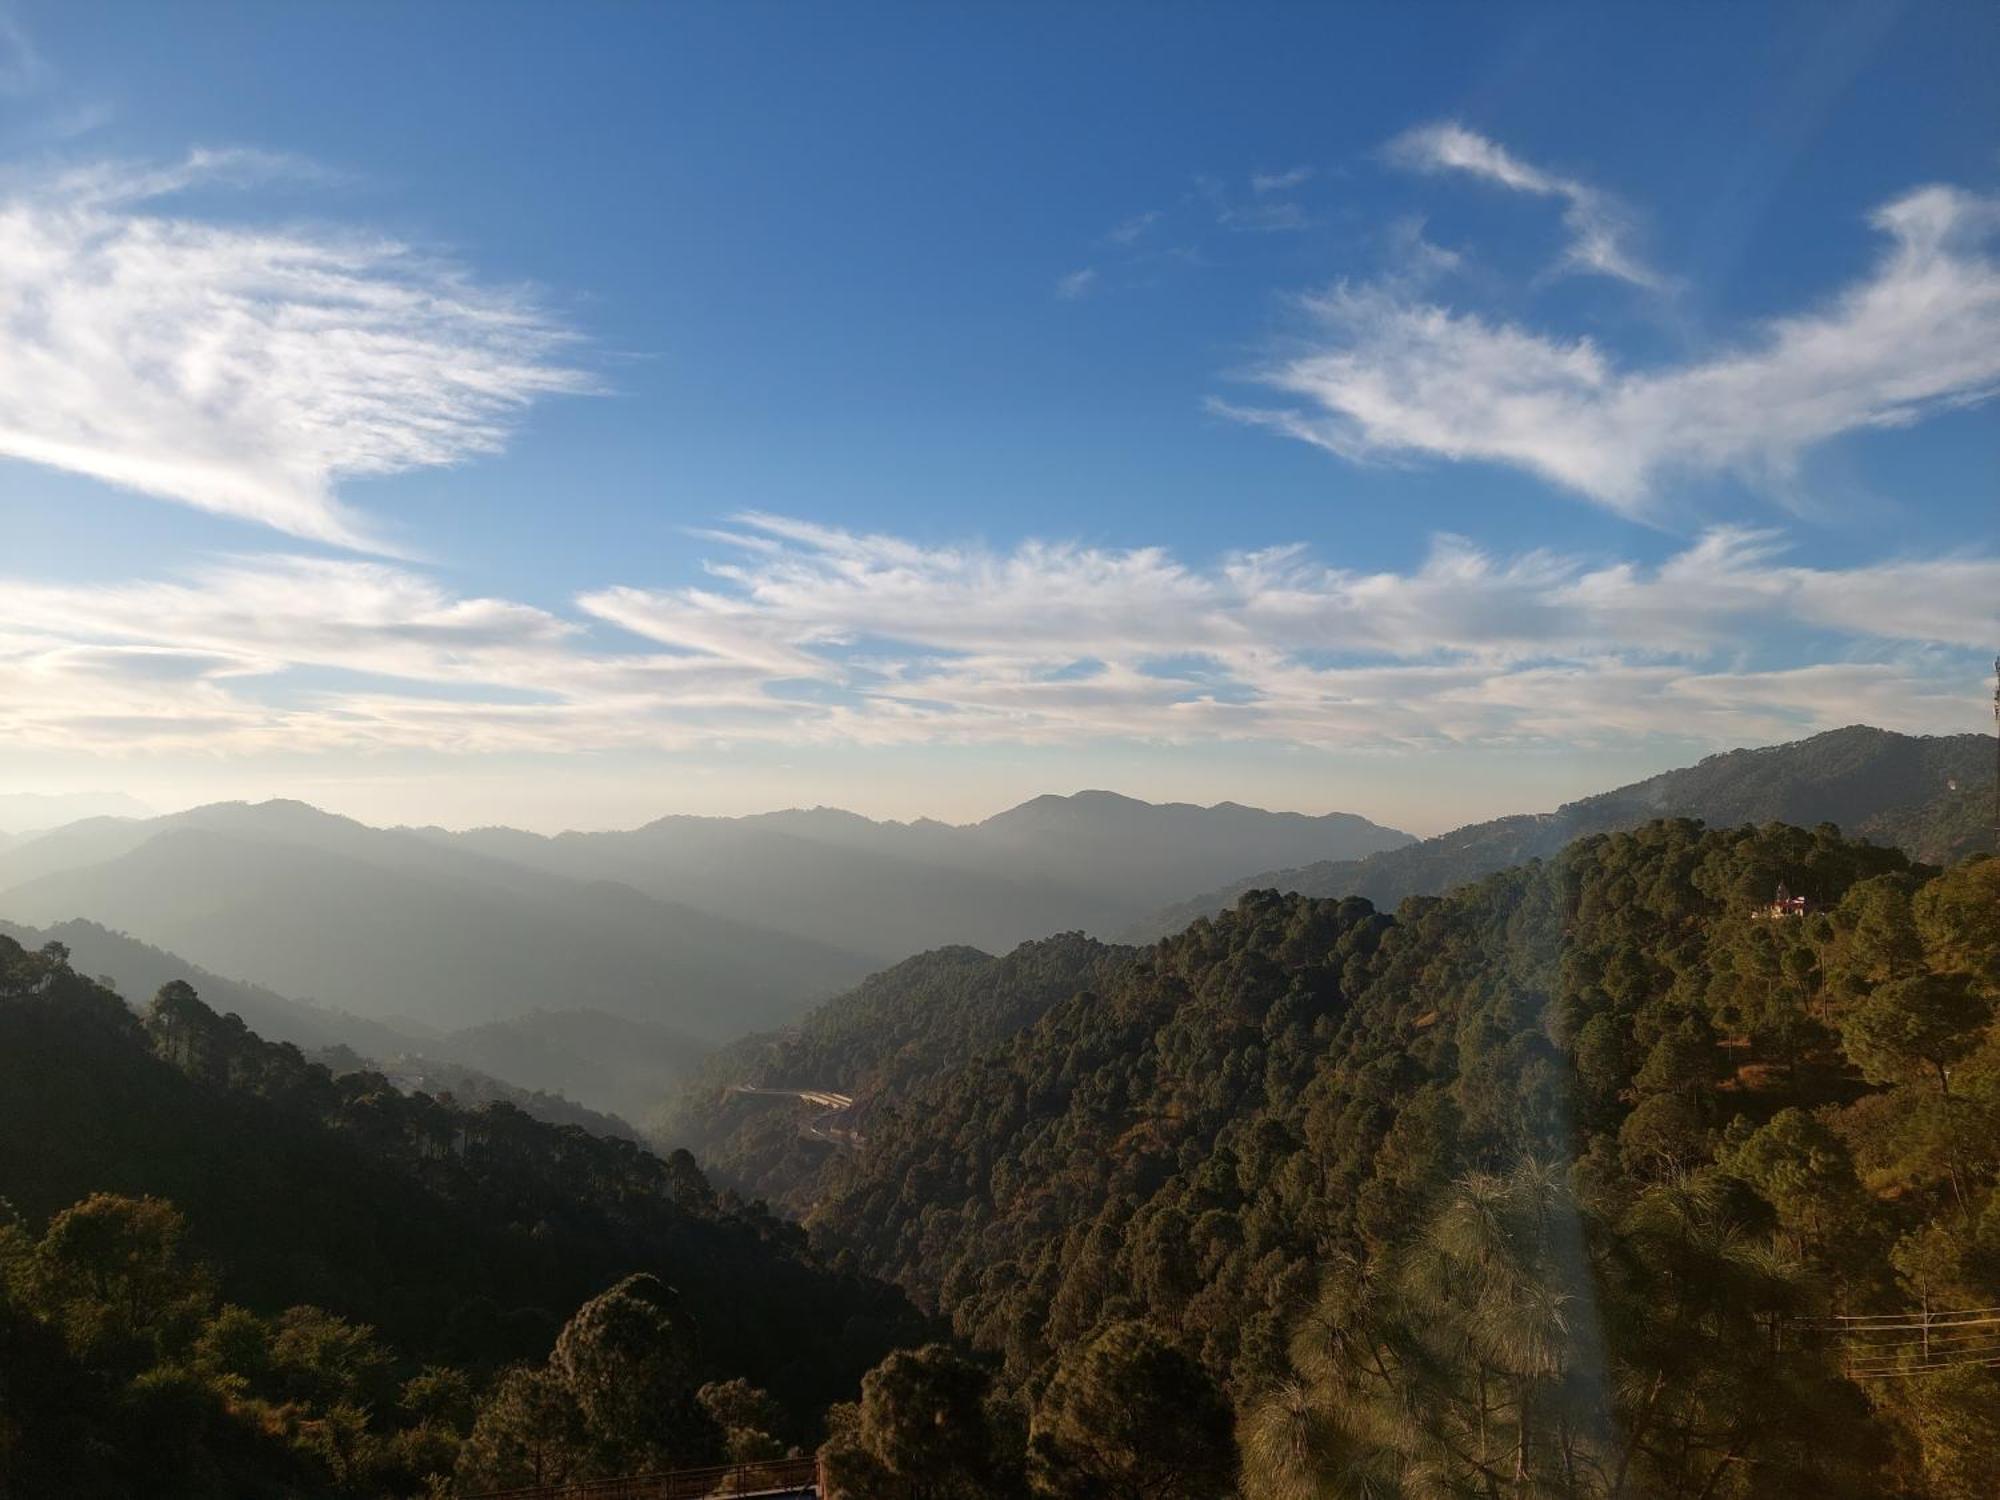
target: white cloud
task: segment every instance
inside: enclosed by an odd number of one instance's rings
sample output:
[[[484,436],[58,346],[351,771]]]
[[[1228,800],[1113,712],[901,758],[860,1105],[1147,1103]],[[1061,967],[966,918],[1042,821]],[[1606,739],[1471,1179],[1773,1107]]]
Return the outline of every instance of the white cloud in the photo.
[[[931,546],[752,513],[738,518],[704,586],[667,590],[612,586],[580,597],[575,618],[508,600],[458,596],[416,570],[376,563],[276,556],[227,559],[183,581],[61,586],[0,580],[0,740],[103,754],[424,749],[456,753],[607,750],[763,742],[1079,744],[1105,740],[1249,740],[1347,748],[1530,744],[1613,745],[1662,734],[1725,745],[1784,737],[1862,719],[1920,732],[1978,727],[1984,645],[2000,634],[2000,558],[1957,555],[1827,570],[1785,563],[1773,533],[1716,530],[1660,564],[1598,563],[1542,551],[1501,558],[1449,537],[1407,573],[1330,568],[1295,547],[1236,554],[1198,569],[1157,548],[1109,549],[1033,541],[1011,550]],[[1764,637],[1787,641],[1757,659]]]
[[[2000,628],[2000,559],[1939,557],[1830,571],[1782,564],[1774,534],[1716,531],[1659,566],[1597,565],[1540,551],[1501,559],[1449,537],[1412,573],[1366,573],[1322,566],[1294,547],[1233,555],[1210,569],[1193,569],[1160,549],[1112,550],[1033,542],[1004,554],[977,547],[938,548],[752,514],[737,523],[758,544],[741,560],[712,566],[717,587],[668,591],[621,589],[583,597],[583,609],[678,654],[822,686],[824,709],[780,732],[869,743],[1239,738],[1351,747],[1497,742],[1609,743],[1652,734],[1696,735],[1720,744],[1781,737],[1867,718],[1907,728],[1972,728],[1979,710],[1976,647]],[[1888,657],[1812,671],[1743,668],[1742,644],[1772,630],[1813,633]],[[1921,611],[1897,606],[1905,590],[1932,601]]]
[[[1570,239],[1563,261],[1564,268],[1601,274],[1655,290],[1665,285],[1663,278],[1640,261],[1626,243],[1631,233],[1629,213],[1612,197],[1581,181],[1537,168],[1518,159],[1497,143],[1454,122],[1441,122],[1412,129],[1392,141],[1386,151],[1392,162],[1422,172],[1463,172],[1517,192],[1560,199]]]
[[[340,481],[453,463],[500,448],[522,409],[540,395],[589,389],[589,380],[556,362],[569,335],[523,293],[479,285],[462,269],[377,237],[335,230],[255,227],[170,215],[161,200],[195,185],[241,185],[285,166],[252,153],[197,153],[171,168],[97,167],[10,189],[0,199],[0,455],[94,477],[132,490],[342,545],[374,547],[365,527],[336,497]]]
[[[1130,216],[1115,226],[1104,236],[1107,242],[1115,245],[1130,246],[1142,238],[1165,217],[1161,210],[1147,210]]]
[[[1252,192],[1259,195],[1287,191],[1301,186],[1313,177],[1313,169],[1307,166],[1297,166],[1284,171],[1268,173],[1254,173],[1250,180]]]
[[[1313,343],[1258,372],[1260,381],[1301,403],[1276,410],[1216,409],[1359,460],[1425,455],[1502,463],[1540,475],[1625,515],[1642,517],[1656,511],[1665,479],[1674,474],[1733,474],[1768,483],[1786,481],[1814,445],[1855,430],[1906,425],[1945,408],[1986,400],[2000,387],[2000,267],[1989,250],[2000,204],[1948,187],[1931,185],[1884,206],[1872,218],[1891,245],[1872,273],[1816,310],[1770,321],[1734,346],[1701,359],[1652,369],[1624,369],[1591,339],[1561,340],[1408,296],[1395,284],[1336,287],[1305,302]]]
[[[1218,226],[1233,232],[1278,233],[1305,229],[1311,221],[1298,202],[1272,195],[1277,191],[1294,185],[1278,177],[1252,178],[1252,193],[1247,200],[1232,192],[1221,180],[1206,175],[1195,178],[1195,193],[1212,211]]]
[[[1084,267],[1067,273],[1059,278],[1056,284],[1056,296],[1061,300],[1078,300],[1087,295],[1095,286],[1099,274],[1094,267]]]
[[[289,556],[234,558],[200,570],[185,583],[149,582],[107,586],[8,582],[0,608],[0,626],[118,644],[144,642],[229,658],[237,671],[263,673],[303,664],[437,681],[474,680],[497,663],[512,665],[573,635],[578,627],[538,609],[498,600],[454,597],[420,574],[383,564]]]

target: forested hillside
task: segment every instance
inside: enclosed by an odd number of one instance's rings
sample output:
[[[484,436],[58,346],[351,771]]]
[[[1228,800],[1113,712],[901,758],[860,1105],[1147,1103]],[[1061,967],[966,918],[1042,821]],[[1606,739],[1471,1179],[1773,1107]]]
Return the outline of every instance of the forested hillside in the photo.
[[[753,1190],[804,1209],[804,1231],[713,1191],[691,1160],[328,1071],[169,986],[140,1017],[49,953],[0,942],[0,1187],[18,1218],[0,1237],[0,1468],[22,1493],[183,1494],[416,1495],[820,1446],[838,1500],[1377,1495],[1985,1500],[2000,1481],[2000,1336],[1967,1322],[1918,1336],[1842,1334],[1832,1318],[2000,1306],[2000,860],[1936,869],[1824,828],[1710,829],[1666,819],[1387,913],[1364,902],[1259,893],[1149,950],[1114,950],[1072,933],[995,957],[946,948],[882,974],[805,1023],[738,1051],[677,1116]],[[862,1147],[807,1145],[785,1101],[721,1099],[736,1070],[752,1082],[854,1092]]]
[[[711,1049],[675,1028],[595,1010],[537,1009],[513,1018],[460,1029],[419,1047],[418,1055],[426,1059],[437,1057],[606,1109],[636,1123],[657,1103],[661,1088],[685,1077]]]
[[[600,1111],[625,1112],[636,1119],[655,1105],[662,1087],[684,1075],[708,1049],[692,1038],[670,1029],[597,1012],[539,1010],[508,1020],[447,1032],[391,1024],[295,1000],[264,987],[219,976],[176,955],[90,921],[74,920],[39,929],[0,920],[0,933],[32,949],[56,941],[67,951],[75,968],[140,1004],[173,980],[191,984],[214,1010],[239,1015],[249,1029],[268,1041],[290,1042],[317,1060],[348,1059],[341,1071],[354,1071],[359,1061],[436,1093],[447,1090],[463,1101],[505,1100],[548,1122],[581,1124],[600,1133],[633,1134],[631,1126]]]
[[[1995,852],[1995,777],[1991,772],[1953,780],[1929,800],[1884,811],[1859,821],[1854,830],[1860,837],[1903,849],[1913,857],[1935,863],[1952,863],[1975,854]]]
[[[1857,724],[1792,743],[1713,755],[1699,763],[1565,805],[1553,813],[1515,815],[1483,822],[1357,860],[1335,860],[1264,871],[1162,909],[1124,934],[1132,941],[1153,941],[1226,907],[1245,891],[1266,888],[1315,896],[1359,895],[1387,908],[1414,894],[1432,895],[1530,859],[1550,857],[1579,836],[1628,829],[1660,816],[1694,818],[1714,826],[1784,822],[1803,827],[1831,822],[1852,836],[1899,848],[1913,858],[1942,864],[1976,852],[1992,853],[1993,742],[1983,735],[1909,736]]]
[[[867,1150],[838,1157],[809,1220],[818,1239],[903,1284],[1000,1366],[999,1383],[1037,1411],[1087,1378],[1084,1351],[1148,1336],[1193,1359],[1238,1416],[1247,1495],[1400,1494],[1767,1496],[1990,1495],[2000,1471],[2000,1378],[1966,1359],[1916,1378],[1850,1381],[1826,1315],[2000,1305],[2000,1034],[2000,861],[1929,872],[1893,851],[1788,827],[1717,832],[1672,820],[1578,842],[1559,860],[1518,869],[1390,916],[1365,903],[1255,894],[1219,920],[1200,922],[872,1120]],[[1814,903],[1806,916],[1763,916],[1780,883]],[[1960,1334],[1972,1355],[2000,1348]]]
[[[0,934],[31,950],[56,942],[69,954],[72,967],[141,1005],[165,985],[178,979],[193,986],[214,1010],[240,1015],[248,1028],[267,1040],[290,1042],[308,1052],[327,1046],[346,1046],[371,1057],[413,1049],[420,1033],[331,1008],[295,1001],[268,988],[219,975],[165,950],[91,921],[75,919],[40,927],[0,919]]]
[[[749,1195],[797,1211],[817,1197],[820,1173],[838,1147],[802,1134],[800,1111],[785,1101],[730,1092],[734,1085],[838,1091],[855,1097],[849,1124],[865,1133],[877,1114],[1039,1018],[1048,1008],[1099,982],[1130,959],[1136,950],[1106,946],[1079,934],[1068,934],[1021,946],[1001,959],[961,946],[919,955],[875,976],[782,1032],[749,1037],[715,1053],[652,1122],[655,1135],[669,1145],[691,1149],[718,1178]]]
[[[564,1473],[716,1459],[731,1451],[732,1403],[755,1409],[764,1443],[812,1441],[823,1410],[888,1349],[922,1331],[895,1290],[818,1264],[797,1229],[716,1195],[687,1155],[660,1159],[633,1143],[540,1123],[504,1103],[469,1109],[394,1090],[380,1074],[334,1074],[210,1011],[186,985],[168,986],[141,1015],[69,967],[59,947],[34,954],[0,938],[0,1447],[0,1493],[17,1494],[423,1494],[429,1474],[513,1481],[559,1450]],[[630,1276],[648,1276],[608,1305],[662,1326],[640,1362],[675,1418],[664,1429],[591,1415],[588,1380],[543,1357],[603,1341],[578,1309]]]

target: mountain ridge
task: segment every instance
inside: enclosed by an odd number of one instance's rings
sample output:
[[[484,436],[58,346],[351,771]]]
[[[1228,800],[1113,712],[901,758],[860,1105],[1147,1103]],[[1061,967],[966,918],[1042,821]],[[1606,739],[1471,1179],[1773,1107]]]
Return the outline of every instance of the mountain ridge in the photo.
[[[1265,870],[1167,906],[1119,934],[1124,941],[1149,942],[1226,908],[1247,890],[1278,889],[1318,897],[1360,895],[1388,908],[1410,895],[1431,895],[1528,859],[1549,856],[1577,836],[1622,830],[1661,816],[1690,816],[1712,824],[1831,822],[1862,838],[1876,834],[1919,858],[1949,858],[1966,851],[1964,834],[1925,835],[1922,820],[1944,800],[1957,812],[1975,812],[1979,786],[1991,787],[1993,741],[1985,735],[1909,736],[1864,725],[1850,725],[1792,742],[1718,752],[1690,765],[1563,804],[1551,812],[1515,814],[1468,825],[1357,861],[1328,861]]]
[[[396,1026],[349,1012],[296,1000],[268,988],[230,978],[123,933],[77,918],[39,929],[0,918],[0,934],[32,950],[53,942],[63,945],[75,970],[92,975],[138,1010],[164,985],[178,980],[191,985],[218,1014],[236,1014],[252,1032],[269,1041],[289,1043],[339,1073],[364,1065],[394,1077],[401,1088],[446,1089],[467,1102],[503,1100],[550,1124],[580,1124],[598,1134],[639,1135],[627,1119],[653,1107],[660,1086],[695,1067],[708,1046],[663,1028],[587,1011],[563,1012],[557,1027],[547,1011],[449,1032]]]
[[[956,942],[1000,952],[1055,931],[1113,932],[1179,892],[1268,858],[1355,854],[1400,844],[1409,837],[1347,813],[1318,817],[1224,804],[1206,808],[1092,792],[1043,798],[974,825],[880,823],[837,809],[791,809],[737,820],[673,816],[628,831],[547,836],[498,826],[462,833],[423,827],[377,828],[294,799],[218,802],[148,820],[95,818],[0,847],[0,914],[37,927],[82,918],[129,933],[206,969],[407,1031],[453,1033],[494,1048],[471,1063],[539,1087],[591,1088],[590,1104],[629,1113],[643,1106],[637,1077],[586,1059],[518,1075],[522,1038],[477,1029],[547,1012],[598,1013],[668,1027],[708,1045],[776,1025],[909,954]]]
[[[751,909],[796,936],[855,946],[879,965],[952,942],[999,952],[1059,930],[1114,932],[1197,881],[1202,871],[1234,870],[1253,850],[1361,854],[1410,842],[1410,836],[1349,813],[1313,815],[1236,804],[1153,803],[1098,788],[1071,794],[1047,793],[973,823],[875,820],[837,808],[792,808],[734,818],[674,814],[629,829],[547,835],[493,826],[457,833],[435,828],[405,830],[426,840],[569,876],[613,879],[658,898],[721,914]]]
[[[865,960],[825,945],[660,902],[617,883],[573,880],[322,814],[312,831],[334,836],[303,841],[287,809],[281,837],[264,823],[243,832],[244,806],[171,819],[109,860],[61,869],[0,888],[0,913],[38,926],[83,916],[180,954],[195,964],[380,1020],[410,1019],[445,1030],[547,1007],[611,1010],[715,1035],[730,1033],[737,1015],[782,1020],[792,1002],[866,972]],[[18,868],[23,848],[0,851],[0,879]]]

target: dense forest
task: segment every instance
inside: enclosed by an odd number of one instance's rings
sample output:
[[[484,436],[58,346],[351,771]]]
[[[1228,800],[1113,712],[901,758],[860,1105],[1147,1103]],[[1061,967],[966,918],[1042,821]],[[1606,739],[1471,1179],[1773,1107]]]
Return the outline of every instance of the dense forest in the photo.
[[[833,1090],[854,1096],[850,1123],[864,1134],[877,1115],[1032,1023],[1053,1006],[1094,987],[1135,957],[1137,950],[1108,946],[1074,932],[1023,945],[999,959],[969,947],[946,948],[919,955],[884,971],[779,1033],[752,1036],[717,1051],[652,1121],[655,1137],[697,1155],[718,1181],[796,1213],[817,1200],[831,1155],[826,1145],[800,1133],[796,1110],[766,1098],[732,1093],[732,1085]]]
[[[893,1346],[920,1340],[925,1328],[898,1291],[817,1262],[797,1228],[715,1192],[685,1153],[660,1158],[632,1142],[537,1121],[506,1102],[468,1108],[444,1097],[399,1092],[378,1072],[339,1075],[207,1008],[187,984],[168,984],[141,1013],[71,969],[59,944],[34,953],[0,938],[0,1495],[417,1494],[457,1477],[470,1487],[765,1452],[817,1441],[823,1411]],[[568,1368],[588,1355],[656,1394],[679,1415],[662,1429],[650,1409],[592,1414],[591,1380]]]
[[[259,986],[212,973],[178,955],[87,920],[73,919],[39,929],[0,919],[0,933],[31,949],[55,942],[69,953],[72,966],[129,999],[142,1002],[176,979],[192,985],[209,1008],[237,1015],[264,1040],[291,1042],[338,1073],[356,1070],[359,1060],[401,1082],[434,1093],[448,1091],[462,1103],[505,1099],[539,1119],[637,1138],[636,1129],[613,1111],[630,1106],[635,1117],[656,1104],[663,1081],[677,1079],[705,1052],[704,1044],[667,1028],[593,1010],[537,1011],[447,1032],[398,1025],[296,1000]]]
[[[1200,922],[872,1123],[867,1151],[837,1156],[809,1221],[820,1242],[899,1282],[996,1366],[999,1387],[1038,1414],[1086,1349],[1142,1331],[1191,1361],[1235,1412],[1245,1495],[1990,1495],[2000,1478],[2000,1379],[1969,1356],[2000,1356],[2000,1340],[1957,1333],[1950,1368],[1902,1379],[1848,1380],[1830,1316],[2000,1304],[2000,1041],[1991,1022],[2000,973],[2000,861],[1967,862],[1944,874],[1824,828],[1715,831],[1672,820],[1579,842],[1563,855],[1385,915],[1365,903],[1253,894],[1223,918]],[[1802,915],[1768,915],[1780,885],[1808,899]]]
[[[1656,821],[1386,912],[1363,900],[1259,894],[1146,950],[1063,935],[999,958],[948,948],[893,968],[790,1030],[727,1050],[661,1119],[746,1191],[799,1213],[803,1229],[710,1184],[692,1159],[317,1067],[170,985],[139,1015],[48,952],[0,946],[0,1166],[13,1219],[0,1238],[0,1495],[169,1493],[417,1495],[816,1448],[842,1500],[1363,1496],[1988,1497],[2000,1480],[2000,1338],[1986,1322],[1906,1334],[1837,1320],[2000,1305],[2000,859],[1933,867],[1833,830]],[[851,1092],[863,1146],[803,1138],[798,1108],[725,1092],[736,1082]]]

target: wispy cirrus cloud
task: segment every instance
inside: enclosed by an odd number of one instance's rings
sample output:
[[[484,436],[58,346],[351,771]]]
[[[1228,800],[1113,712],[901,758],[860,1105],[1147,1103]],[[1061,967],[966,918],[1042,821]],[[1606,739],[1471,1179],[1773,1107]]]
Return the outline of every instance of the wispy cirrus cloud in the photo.
[[[1253,193],[1260,196],[1293,190],[1303,185],[1313,177],[1314,169],[1303,165],[1281,171],[1252,173],[1250,184]]]
[[[1532,551],[1502,557],[1447,536],[1406,572],[1331,567],[1294,546],[1239,553],[1196,568],[1161,548],[1108,549],[1053,542],[943,548],[752,513],[712,538],[720,551],[699,587],[592,589],[568,613],[454,593],[422,571],[383,563],[276,556],[225,559],[182,579],[96,586],[0,580],[0,735],[13,744],[115,754],[191,748],[221,754],[423,748],[448,753],[603,750],[745,743],[959,744],[1232,739],[1342,748],[1517,744],[1609,745],[1657,735],[1729,744],[1785,737],[1862,719],[1919,732],[1977,727],[1983,647],[2000,631],[2000,559],[1971,554],[1827,569],[1790,564],[1774,532],[1717,529],[1651,566]],[[1743,643],[1773,636],[1812,641],[1809,666],[1784,649],[1761,661]]]
[[[1385,150],[1390,162],[1417,171],[1463,173],[1516,192],[1560,200],[1570,239],[1561,268],[1596,273],[1655,290],[1665,286],[1665,278],[1645,264],[1628,245],[1632,234],[1631,215],[1614,197],[1580,180],[1539,168],[1518,158],[1495,141],[1448,120],[1417,127],[1395,138]]]
[[[1146,210],[1129,216],[1118,223],[1104,236],[1106,243],[1119,246],[1131,246],[1146,236],[1165,216],[1162,210]]]
[[[1304,345],[1256,372],[1254,379],[1296,401],[1262,411],[1218,401],[1216,409],[1360,461],[1425,456],[1498,463],[1526,470],[1624,515],[1644,518],[1656,512],[1669,476],[1729,474],[1781,486],[1815,445],[1854,431],[1907,425],[1944,409],[1985,401],[2000,388],[2000,264],[1991,252],[2000,202],[1946,186],[1927,186],[1886,204],[1871,217],[1890,245],[1871,273],[1817,309],[1768,321],[1716,353],[1677,364],[1630,369],[1591,338],[1562,339],[1413,296],[1400,283],[1342,284],[1303,300]]]
[[[1204,253],[1191,241],[1218,229],[1230,235],[1286,233],[1308,229],[1314,220],[1294,194],[1315,178],[1316,168],[1299,166],[1283,170],[1251,172],[1245,180],[1198,174],[1172,214],[1163,209],[1150,209],[1128,215],[1091,243],[1092,264],[1058,277],[1057,298],[1068,301],[1108,287],[1157,284],[1164,269],[1202,264]],[[1178,223],[1180,243],[1159,244],[1165,226]]]
[[[92,477],[145,494],[340,545],[378,550],[381,543],[337,495],[342,481],[455,463],[500,449],[525,406],[543,395],[591,390],[591,379],[562,361],[573,336],[523,291],[479,284],[465,269],[363,231],[260,227],[171,213],[168,200],[194,187],[244,186],[293,166],[252,152],[198,152],[165,168],[104,164],[10,187],[0,197],[0,455]]]
[[[1094,288],[1099,278],[1097,268],[1086,266],[1069,272],[1059,277],[1056,283],[1055,294],[1059,300],[1078,300],[1088,295]]]
[[[1206,205],[1218,227],[1232,232],[1255,233],[1283,233],[1305,229],[1311,221],[1302,204],[1286,195],[1311,177],[1310,170],[1300,169],[1296,173],[1252,174],[1247,197],[1216,177],[1203,175],[1195,179],[1195,193],[1199,201]]]

